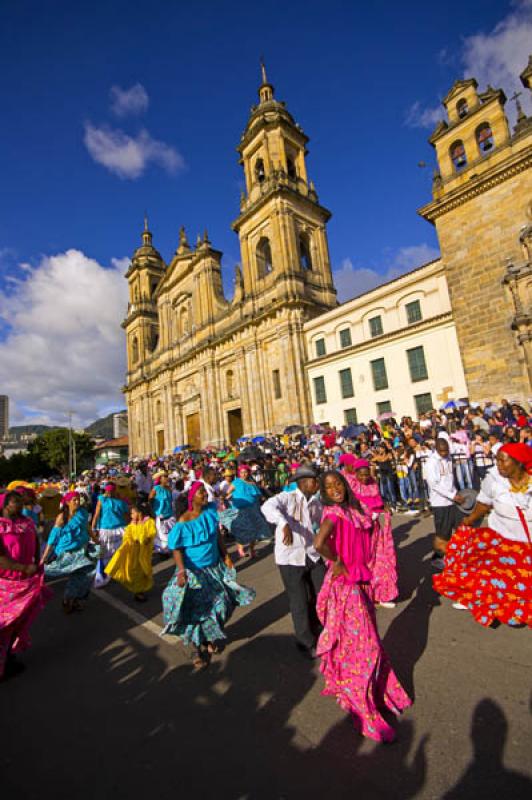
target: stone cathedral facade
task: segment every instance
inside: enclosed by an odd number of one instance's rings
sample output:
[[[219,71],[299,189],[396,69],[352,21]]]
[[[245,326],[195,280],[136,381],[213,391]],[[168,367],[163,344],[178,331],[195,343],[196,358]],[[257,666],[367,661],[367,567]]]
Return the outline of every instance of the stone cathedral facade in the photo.
[[[277,101],[264,69],[258,104],[254,106],[238,147],[246,188],[240,199],[240,214],[232,226],[240,239],[241,265],[236,268],[234,298],[228,302],[222,290],[221,255],[205,235],[191,247],[182,228],[174,257],[166,264],[153,244],[147,224],[126,275],[129,285],[129,307],[123,325],[127,340],[128,368],[125,392],[128,407],[130,456],[161,454],[185,443],[197,448],[236,440],[240,435],[283,431],[288,425],[310,423],[312,407],[308,375],[315,354],[307,353],[307,331],[313,320],[337,307],[329,256],[326,225],[331,213],[319,203],[314,184],[308,179],[306,161],[308,139],[282,102]],[[479,92],[476,80],[458,80],[443,101],[447,118],[439,124],[430,139],[437,161],[432,200],[418,212],[436,227],[457,337],[469,399],[480,401],[505,397],[526,403],[532,392],[532,118],[526,116],[516,95],[517,123],[512,129],[505,112],[506,97],[500,89]],[[362,351],[371,359],[380,358],[386,330],[373,339],[352,343],[354,363]],[[525,89],[532,90],[532,55],[520,78]],[[353,331],[372,310],[356,302],[358,318],[352,320]]]
[[[310,404],[302,366],[305,360],[304,322],[338,304],[330,267],[326,225],[331,213],[320,204],[314,187],[307,177],[306,159],[308,138],[282,102],[277,101],[264,70],[258,105],[254,106],[238,147],[246,188],[240,199],[240,214],[232,226],[240,239],[241,265],[236,268],[234,299],[227,301],[222,290],[221,253],[213,247],[206,234],[191,247],[182,228],[176,253],[167,266],[154,246],[147,224],[128,271],[130,298],[128,313],[123,325],[127,338],[128,368],[126,392],[129,417],[130,454],[134,455],[168,451],[183,442],[195,447],[234,441],[243,434],[282,430],[293,423],[310,423]]]

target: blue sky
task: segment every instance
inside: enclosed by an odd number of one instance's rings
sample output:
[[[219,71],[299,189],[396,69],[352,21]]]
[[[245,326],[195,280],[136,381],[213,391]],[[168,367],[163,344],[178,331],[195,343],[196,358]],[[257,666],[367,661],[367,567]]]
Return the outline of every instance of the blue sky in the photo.
[[[0,381],[14,398],[14,419],[59,420],[65,406],[74,405],[81,421],[122,403],[118,390],[123,380],[123,338],[119,328],[112,334],[112,309],[99,321],[101,302],[114,303],[116,320],[123,315],[124,292],[117,278],[138,242],[145,208],[148,212],[155,243],[167,261],[177,246],[179,225],[184,224],[192,241],[207,226],[212,243],[223,252],[228,277],[239,258],[238,240],[229,225],[237,215],[242,177],[235,150],[259,85],[259,57],[264,54],[269,79],[310,138],[308,168],[322,203],[334,213],[328,229],[332,262],[344,297],[372,287],[378,281],[429,259],[438,251],[435,231],[415,213],[430,197],[433,156],[427,138],[439,114],[438,103],[455,79],[475,69],[481,84],[489,79],[510,91],[532,45],[532,7],[530,2],[464,2],[443,14],[441,6],[424,2],[356,4],[352,2],[182,2],[116,0],[109,2],[3,0],[0,22],[2,96],[0,230]],[[99,286],[102,267],[114,274],[83,308],[78,299],[70,306],[80,272]],[[53,383],[40,362],[57,358],[62,342],[73,354]],[[105,372],[105,379],[96,379],[93,399],[77,364],[86,355],[92,368]],[[54,313],[55,338],[47,338],[42,321]]]

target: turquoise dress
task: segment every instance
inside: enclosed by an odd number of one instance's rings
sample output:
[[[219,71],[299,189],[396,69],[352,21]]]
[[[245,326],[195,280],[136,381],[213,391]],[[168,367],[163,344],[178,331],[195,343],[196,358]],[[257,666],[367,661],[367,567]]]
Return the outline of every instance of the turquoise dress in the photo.
[[[90,542],[88,531],[88,512],[81,507],[62,527],[55,526],[50,533],[47,543],[54,549],[45,565],[45,575],[50,579],[68,577],[64,592],[64,600],[84,599],[89,593],[95,573],[98,556],[98,550]]]
[[[160,517],[163,519],[167,519],[173,517],[172,500],[172,492],[167,488],[160,485],[154,486],[155,495],[152,500],[152,505],[153,511],[156,517]]]
[[[234,490],[230,498],[231,507],[220,513],[220,523],[229,530],[237,542],[241,544],[248,544],[252,542],[267,539],[271,539],[273,534],[269,524],[260,510],[260,500],[262,496],[261,489],[254,483],[237,478],[233,482]]]
[[[216,507],[214,503],[206,506],[202,513],[194,520],[176,523],[169,534],[168,545],[171,550],[182,550],[187,576],[187,582],[184,587],[179,587],[177,569],[163,593],[163,633],[174,635],[181,639],[184,644],[199,648],[203,645],[225,639],[224,627],[236,607],[250,604],[255,596],[255,590],[239,585],[236,580],[236,570],[228,568],[222,560],[218,545],[219,525]]]

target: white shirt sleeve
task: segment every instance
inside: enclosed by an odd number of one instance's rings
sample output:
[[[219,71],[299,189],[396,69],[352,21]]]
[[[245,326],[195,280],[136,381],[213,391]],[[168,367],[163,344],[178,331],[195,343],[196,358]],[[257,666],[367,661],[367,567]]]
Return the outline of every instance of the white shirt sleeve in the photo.
[[[495,484],[496,480],[494,474],[493,476],[491,470],[483,480],[481,484],[480,490],[475,501],[484,505],[493,506],[495,491]]]
[[[429,458],[426,463],[425,468],[425,478],[432,491],[452,501],[457,493],[455,487],[445,486],[447,476],[441,474],[439,461],[433,458]]]
[[[261,511],[267,521],[273,524],[278,525],[287,523],[286,507],[285,507],[288,500],[288,493],[280,493],[268,499],[261,507]]]

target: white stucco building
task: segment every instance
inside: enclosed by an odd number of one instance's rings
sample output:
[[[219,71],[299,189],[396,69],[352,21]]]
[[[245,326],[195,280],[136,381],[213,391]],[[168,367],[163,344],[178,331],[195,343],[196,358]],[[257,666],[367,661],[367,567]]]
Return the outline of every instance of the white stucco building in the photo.
[[[309,357],[306,366],[314,422],[340,426],[352,422],[367,422],[386,410],[414,417],[451,399],[467,396],[467,391],[443,264],[438,259],[345,303],[307,323],[304,327]]]

